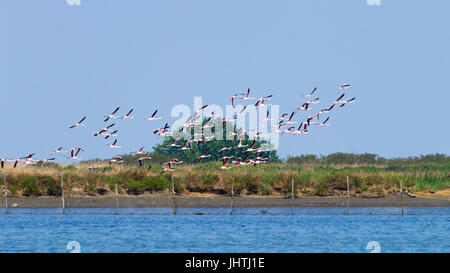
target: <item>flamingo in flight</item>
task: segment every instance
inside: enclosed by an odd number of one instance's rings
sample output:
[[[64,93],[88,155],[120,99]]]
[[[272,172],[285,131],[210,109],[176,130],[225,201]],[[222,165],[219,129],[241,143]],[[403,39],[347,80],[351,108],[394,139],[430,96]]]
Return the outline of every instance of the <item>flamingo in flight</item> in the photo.
[[[208,107],[208,105],[204,105],[195,111],[193,112],[195,113],[199,113],[203,110]]]
[[[121,107],[117,107],[110,115],[106,116],[105,115],[106,119],[103,121],[106,122],[110,119],[112,118],[116,119],[118,117],[114,116],[120,108]]]
[[[227,135],[232,136],[236,136],[245,134],[246,133],[242,132],[242,129],[239,129],[239,130],[231,132]]]
[[[231,159],[235,156],[225,156],[227,155],[223,156],[220,158],[218,159],[223,160]]]
[[[257,109],[262,106],[270,106],[273,104],[265,104],[265,103],[264,99],[263,101],[255,103],[255,109]]]
[[[112,163],[122,163],[124,162],[122,157],[118,156],[116,157],[115,157],[109,160],[109,164],[111,167]]]
[[[192,116],[190,116],[186,122],[185,122],[180,130],[181,133],[186,127],[189,131],[189,128],[193,125],[194,125],[191,121],[190,123]]]
[[[223,160],[223,165],[219,168],[222,169],[229,169],[232,167],[226,167],[227,160],[225,160],[227,159]]]
[[[328,126],[331,124],[327,123],[326,123],[329,119],[329,117],[327,117],[327,119],[321,123],[316,123],[315,122],[316,126],[322,127],[324,126]]]
[[[69,151],[65,151],[61,150],[63,149],[63,147],[59,147],[59,148],[51,152],[50,153],[50,154],[61,153],[66,153]]]
[[[299,111],[297,110],[302,110],[306,111],[309,110],[309,103],[306,103],[306,102],[302,104],[301,107],[300,107],[295,110]]]
[[[144,119],[149,121],[152,120],[159,120],[163,118],[159,117],[156,117],[156,115],[158,111],[158,109],[156,109],[152,115],[148,118],[146,118]]]
[[[269,113],[270,115],[269,110],[267,110],[265,119],[263,120],[268,121],[273,121],[273,119],[271,118],[269,118]]]
[[[287,125],[287,123],[283,123],[285,120],[285,118],[281,119],[280,120],[277,124],[273,125],[273,127],[278,127],[276,126],[280,127],[283,127]]]
[[[112,144],[108,144],[107,147],[112,148],[121,148],[121,146],[115,144],[117,144],[117,138]]]
[[[317,103],[319,103],[319,98],[314,98],[316,99],[310,100],[302,104],[301,107],[297,108],[297,112],[299,110],[304,110],[306,111],[311,109],[310,106],[310,104]]]
[[[173,134],[169,133],[168,132],[167,130],[163,130],[162,132],[158,133],[157,132],[157,136],[170,136]]]
[[[333,103],[335,104],[340,102],[341,100],[345,95],[345,93],[344,93]]]
[[[92,133],[91,135],[96,136],[103,134],[105,132],[110,131],[108,130],[116,124],[114,123],[112,123],[112,124],[104,128],[99,130],[99,132]]]
[[[262,163],[266,163],[266,161],[264,160],[250,160],[250,163],[254,165],[252,166],[255,166]]]
[[[231,164],[238,165],[240,164],[240,161],[238,161],[242,158],[238,157],[237,160],[233,160],[232,159]]]
[[[72,129],[73,128],[81,126],[84,126],[83,122],[86,118],[87,117],[83,117],[79,122],[69,127],[70,128]]]
[[[271,100],[269,99],[274,95],[267,95],[269,96],[265,96],[258,99],[255,104],[255,108],[257,108],[261,106],[264,106],[265,104],[264,105],[265,101]]]
[[[353,97],[353,98],[349,100],[345,100],[341,101],[343,103],[339,106],[342,107],[347,104],[352,103],[355,101],[356,97]]]
[[[167,148],[174,147],[179,147],[181,146],[176,144],[179,138],[177,137],[174,141],[173,143],[166,145]]]
[[[329,108],[325,108],[321,109],[317,115],[319,115],[323,113],[327,113],[331,111],[335,105],[337,103],[333,103]]]
[[[247,106],[244,106],[243,108],[239,113],[235,114],[233,118],[236,119],[244,112]]]
[[[312,91],[312,92],[308,94],[303,96],[305,98],[312,97],[312,96],[317,89],[317,87],[315,87]]]
[[[149,176],[150,176],[151,172],[152,165],[149,165],[148,170],[147,168],[146,175]]]
[[[149,160],[152,158],[148,156],[144,156],[146,157],[140,157],[140,158],[136,160],[139,164],[141,168],[143,165],[143,161],[145,160]]]
[[[144,154],[143,149],[145,147],[141,147],[139,150],[135,151],[134,152],[135,156],[136,155]]]
[[[305,124],[305,128],[306,130],[306,126],[310,126],[311,122],[314,118],[316,116],[309,116],[306,121]]]
[[[296,112],[292,112],[286,124],[285,125],[289,124],[293,124],[297,122],[293,122],[292,119],[295,113]]]
[[[163,165],[170,164],[181,164],[183,161],[178,160],[177,158],[173,158],[173,159],[167,162],[164,162]]]
[[[17,161],[21,161],[24,163],[22,164],[32,164],[33,162],[33,157],[35,154],[33,153],[31,154],[27,155],[29,156],[19,158]],[[16,161],[15,165],[16,167],[17,163]]]
[[[198,109],[194,111],[194,116],[193,121],[197,121],[198,119],[198,114],[207,107],[209,106],[207,105],[205,105],[203,106]]]
[[[209,154],[208,156],[207,153],[209,152],[209,148],[208,148],[205,153],[204,153],[197,158],[199,158],[199,162],[201,162],[202,159],[205,158],[212,156]]]
[[[164,127],[155,129],[153,131],[154,134],[156,134],[160,131],[166,132],[170,127],[167,122]]]
[[[257,133],[249,138],[254,139],[265,138],[265,135],[262,134],[262,132],[257,132]]]
[[[300,124],[297,130],[293,130],[292,133],[292,134],[296,135],[300,135],[306,133],[304,132],[306,131],[302,130],[303,122],[301,123]]]
[[[14,163],[13,168],[16,168],[19,162],[19,160],[15,160]]]
[[[287,133],[291,133],[291,130],[296,127],[291,126],[293,127],[290,127],[287,129],[282,130],[281,133],[283,135]]]
[[[238,93],[234,94],[231,98],[231,100],[233,108],[235,108],[235,105],[234,100],[239,96],[246,95],[242,93]]]
[[[342,84],[342,85],[338,87],[337,92],[339,92],[344,89],[348,89],[350,86],[350,84],[346,83]]]
[[[251,98],[249,97],[250,93],[250,88],[248,88],[247,93],[245,97],[239,97],[240,99],[245,100],[252,100],[256,98]]]
[[[249,145],[243,145],[242,143],[242,139],[240,139],[237,147],[240,148],[246,147]]]
[[[73,148],[71,151],[71,157],[70,155],[69,159],[81,160],[82,159],[78,157],[78,155],[80,151],[85,151],[81,148],[77,147],[78,148]]]
[[[202,127],[203,129],[210,128],[214,127],[215,125],[210,123],[211,119],[211,118],[210,116]]]
[[[282,115],[278,120],[282,121],[285,120],[285,119],[288,114],[287,113],[283,113]]]
[[[8,158],[4,158],[0,160],[0,164],[2,169],[4,168],[5,162],[9,161],[9,159]]]
[[[238,161],[236,161],[237,164],[243,166],[250,164],[248,163],[247,162],[248,158],[248,154],[245,159],[240,162]]]
[[[80,147],[75,147],[71,149],[71,152],[80,151],[84,151],[84,149]]]
[[[19,158],[19,159],[26,160],[32,160],[32,159],[35,154],[36,153],[32,153],[32,154],[27,155],[29,156]]]
[[[57,158],[47,158],[49,159],[42,160],[38,160],[34,163],[38,164],[41,164],[50,162],[55,160]]]
[[[115,134],[119,131],[117,130],[114,131],[110,133],[103,133],[101,134],[105,136],[105,139],[107,139],[112,136],[116,136],[115,137],[119,135]]]
[[[252,148],[255,146],[256,142],[256,140],[254,140],[251,146],[246,150],[244,151],[247,152],[253,152],[257,150],[257,149]]]
[[[224,147],[218,150],[219,154],[220,153],[224,151],[230,150],[233,148],[231,147]]]
[[[169,162],[168,165],[169,166],[161,170],[160,174],[161,172],[161,174],[168,171],[172,171],[175,169],[171,168],[171,162]]]
[[[135,116],[130,116],[133,111],[133,109],[131,109],[126,115],[120,118],[120,119],[124,120],[125,119],[133,119],[134,117]]]
[[[274,132],[279,133],[283,130],[281,130],[281,125],[276,125],[276,129],[275,127]]]
[[[317,98],[311,99],[307,101],[306,102],[306,103],[311,104],[319,103],[320,102],[319,99],[320,99],[318,96]]]
[[[308,116],[308,119],[315,119],[313,118],[319,119],[320,114],[318,113],[313,115]]]
[[[183,151],[191,149],[190,147],[187,147],[188,143],[188,140],[185,140],[185,142],[182,148],[178,149],[179,150]]]

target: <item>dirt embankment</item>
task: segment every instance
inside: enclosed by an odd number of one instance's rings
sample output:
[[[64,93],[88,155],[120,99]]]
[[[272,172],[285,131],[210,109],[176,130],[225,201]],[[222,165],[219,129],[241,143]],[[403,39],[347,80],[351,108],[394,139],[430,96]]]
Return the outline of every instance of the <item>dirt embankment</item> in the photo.
[[[286,197],[236,196],[233,198],[235,207],[273,207],[296,206],[301,207],[346,206],[347,197],[326,197],[298,196],[292,199]],[[119,207],[124,208],[167,207],[171,207],[173,198],[171,194],[145,194],[138,196],[119,195],[118,198]],[[228,207],[230,204],[231,197],[226,195],[206,194],[190,194],[188,195],[176,195],[176,205],[179,207]],[[66,208],[111,208],[115,207],[116,197],[113,195],[89,197],[85,196],[75,197],[65,197]],[[61,197],[8,197],[8,207],[27,208],[60,208],[62,203]],[[349,199],[350,206],[361,207],[371,206],[375,207],[382,206],[401,206],[401,201],[400,196],[396,194],[391,194],[381,197],[372,196],[354,197],[354,196]],[[429,195],[403,196],[403,206],[450,206],[450,195],[443,193],[437,193],[432,196]],[[0,204],[5,204],[4,197],[0,197]]]

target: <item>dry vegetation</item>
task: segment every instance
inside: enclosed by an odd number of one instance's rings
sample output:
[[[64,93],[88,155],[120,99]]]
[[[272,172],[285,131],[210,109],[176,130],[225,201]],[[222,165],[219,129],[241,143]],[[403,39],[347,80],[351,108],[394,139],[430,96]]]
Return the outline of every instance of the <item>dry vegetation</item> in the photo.
[[[399,169],[393,169],[387,166],[329,165],[274,163],[257,166],[248,166],[234,167],[229,170],[220,170],[221,162],[210,162],[202,164],[178,166],[173,173],[174,184],[177,192],[186,193],[207,193],[228,194],[234,180],[234,191],[242,195],[287,195],[291,190],[291,180],[295,180],[295,190],[296,194],[323,196],[338,196],[346,194],[346,176],[350,178],[351,190],[353,195],[369,194],[383,196],[390,192],[398,191],[401,179],[405,188],[412,192],[423,192],[432,193],[439,190],[445,190],[450,188],[450,165],[427,164],[413,165]],[[146,168],[124,165],[115,165],[111,167],[103,163],[98,163],[103,166],[90,171],[86,162],[74,165],[61,165],[53,164],[30,166],[21,166],[15,169],[9,166],[2,170],[1,177],[6,173],[9,194],[21,196],[56,196],[61,194],[61,177],[64,181],[65,187],[65,194],[73,196],[78,195],[103,195],[113,193],[116,182],[122,194],[135,195],[168,191],[171,187],[171,173],[160,174],[162,166],[154,164],[150,175],[146,176]]]

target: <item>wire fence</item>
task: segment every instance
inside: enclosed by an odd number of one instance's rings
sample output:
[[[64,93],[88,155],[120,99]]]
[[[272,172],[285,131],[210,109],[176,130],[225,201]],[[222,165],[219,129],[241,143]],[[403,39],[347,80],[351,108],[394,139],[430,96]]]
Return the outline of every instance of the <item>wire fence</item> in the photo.
[[[2,177],[3,187],[1,202],[4,206],[4,214],[94,214],[157,215],[289,215],[411,215],[449,215],[450,202],[446,201],[429,207],[425,206],[421,207],[416,205],[405,207],[403,195],[402,181],[400,181],[400,192],[397,200],[391,200],[387,203],[369,203],[365,206],[351,205],[350,183],[347,175],[347,193],[345,197],[337,198],[332,202],[328,199],[328,204],[319,203],[314,206],[302,204],[294,193],[294,179],[292,179],[292,189],[289,195],[282,198],[273,198],[267,203],[259,201],[243,202],[234,193],[232,184],[230,197],[221,197],[221,201],[212,206],[208,203],[190,200],[188,196],[180,196],[175,191],[173,179],[171,193],[158,196],[148,204],[149,200],[134,200],[129,204],[133,197],[125,197],[118,195],[117,184],[115,186],[115,195],[103,198],[97,198],[70,197],[70,189],[64,189],[64,181],[61,175],[61,197],[43,199],[35,198],[31,205],[20,206],[14,201],[25,197],[10,196],[7,185],[7,177],[5,173]],[[125,205],[121,207],[122,201]]]
[[[176,214],[173,213],[173,208],[167,207],[153,207],[151,208],[120,208],[117,210],[114,208],[66,208],[63,214],[61,208],[10,208],[7,215],[35,214],[75,215],[90,215],[94,214],[103,215],[156,215],[172,215],[176,216],[197,215],[207,215],[239,216],[248,215],[271,216],[312,216],[316,215],[343,216],[347,216],[347,209],[344,207],[254,207],[234,207],[232,215],[230,215],[230,209],[226,207],[216,207],[212,208],[200,207],[180,207],[176,209]],[[349,216],[364,215],[393,215],[402,216],[401,208],[397,207],[350,207]],[[404,215],[450,215],[450,207],[404,207]]]

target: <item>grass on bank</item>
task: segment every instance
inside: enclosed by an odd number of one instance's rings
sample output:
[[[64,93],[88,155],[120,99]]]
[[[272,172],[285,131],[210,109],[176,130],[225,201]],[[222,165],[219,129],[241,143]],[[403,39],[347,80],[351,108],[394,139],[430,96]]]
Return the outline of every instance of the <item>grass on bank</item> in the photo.
[[[394,170],[388,166],[303,164],[275,163],[253,166],[241,166],[226,170],[220,170],[221,162],[208,162],[202,164],[177,166],[173,174],[175,188],[177,192],[186,193],[207,193],[228,194],[231,190],[231,184],[234,183],[234,191],[242,195],[285,195],[290,193],[292,178],[295,182],[295,193],[316,196],[342,196],[346,194],[346,177],[349,176],[351,193],[355,195],[371,194],[382,196],[399,190],[400,181],[404,181],[402,186],[412,192],[433,192],[450,188],[450,164],[425,164],[411,165],[399,170]],[[120,193],[134,195],[149,193],[165,192],[171,188],[171,173],[160,174],[162,165],[153,165],[151,174],[147,176],[145,167],[141,168],[134,166],[120,165],[108,166],[103,163],[98,163],[103,167],[89,171],[87,164],[81,163],[74,165],[62,165],[54,164],[23,166],[13,169],[10,165],[3,169],[0,175],[0,181],[3,181],[3,173],[7,175],[8,189],[11,195],[28,196],[56,196],[61,195],[61,177],[64,181],[66,195],[102,195],[112,193],[117,183]]]

